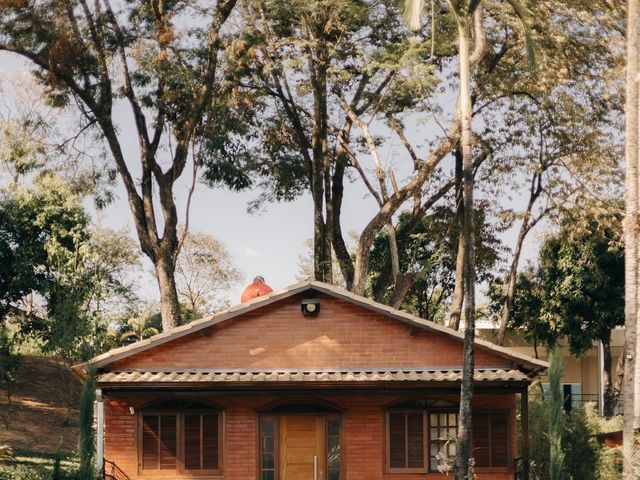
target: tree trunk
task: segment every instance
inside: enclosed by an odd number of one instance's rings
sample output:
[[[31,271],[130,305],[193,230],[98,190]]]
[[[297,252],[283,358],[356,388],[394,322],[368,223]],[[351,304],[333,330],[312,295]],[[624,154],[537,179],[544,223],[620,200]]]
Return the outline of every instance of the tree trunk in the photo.
[[[605,417],[609,418],[613,416],[615,403],[614,398],[612,375],[612,363],[611,346],[610,342],[611,338],[611,330],[605,332],[605,333],[601,339],[601,343],[603,348],[603,389],[604,393],[603,397],[603,413]]]
[[[539,218],[533,221],[531,217],[534,205],[542,190],[541,179],[541,175],[537,171],[533,176],[531,184],[530,195],[528,203],[519,231],[514,250],[514,254],[510,268],[506,295],[501,314],[501,319],[496,341],[497,345],[504,345],[506,331],[513,307],[513,303],[516,289],[519,261],[523,244],[528,233],[535,224]]]
[[[624,379],[625,357],[624,353],[625,349],[623,346],[623,350],[619,356],[616,368],[616,379],[614,387],[614,406],[617,407],[621,404],[623,388]]]
[[[449,312],[449,327],[455,330],[459,330],[464,298],[464,269],[466,261],[463,229],[464,231],[464,216],[463,173],[463,160],[460,148],[455,150],[455,176],[456,198],[456,218],[458,233],[458,249],[456,259],[455,285]]]
[[[460,98],[461,144],[463,160],[463,177],[464,227],[461,233],[464,243],[465,266],[464,283],[464,303],[465,325],[462,380],[460,402],[458,436],[457,441],[456,480],[473,479],[473,468],[470,461],[471,455],[473,379],[474,373],[474,351],[475,329],[474,309],[475,305],[475,272],[473,244],[473,168],[472,145],[473,141],[472,132],[472,116],[470,92],[470,67],[468,19],[460,18],[458,22],[458,32],[460,71]],[[482,4],[478,8],[481,13]]]
[[[625,245],[625,358],[623,395],[624,399],[623,448],[624,464],[623,479],[630,480],[634,478],[633,466],[630,460],[632,457],[635,433],[640,413],[638,402],[639,398],[636,387],[637,365],[638,301],[638,160],[639,97],[638,93],[639,55],[638,43],[640,10],[638,0],[629,0],[627,4],[627,28],[626,119],[626,185],[624,235]]]
[[[345,281],[347,290],[351,290],[353,285],[354,268],[352,259],[345,243],[340,222],[344,188],[343,182],[347,159],[345,155],[338,155],[336,159],[332,181],[332,193],[333,213],[332,220],[333,224],[332,229],[332,245],[343,277]]]
[[[179,325],[180,316],[180,306],[177,291],[174,272],[175,272],[175,265],[169,253],[158,257],[155,263],[155,270],[160,292],[160,305],[163,331],[166,332]]]

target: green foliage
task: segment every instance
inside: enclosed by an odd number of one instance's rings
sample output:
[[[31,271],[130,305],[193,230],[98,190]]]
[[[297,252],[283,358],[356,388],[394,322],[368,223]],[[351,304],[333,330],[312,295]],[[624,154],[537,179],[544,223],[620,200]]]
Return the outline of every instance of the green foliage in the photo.
[[[562,440],[564,432],[564,422],[563,399],[561,383],[561,379],[563,372],[562,355],[562,351],[560,347],[556,345],[550,353],[550,365],[549,369],[550,385],[549,414],[548,433],[547,437],[550,449],[549,460],[549,480],[564,480],[565,455],[562,444]]]
[[[401,272],[413,275],[413,282],[400,307],[428,320],[443,322],[446,316],[446,310],[455,286],[456,263],[458,247],[458,232],[456,226],[456,213],[453,205],[444,205],[437,208],[417,222],[410,212],[401,213],[398,221],[397,236]],[[504,230],[501,224],[490,220],[490,205],[486,202],[477,202],[474,212],[477,231],[475,238],[477,276],[480,282],[493,280],[493,271],[505,250],[498,235]],[[385,302],[392,291],[390,287],[390,262],[388,237],[386,232],[381,232],[375,240],[370,259],[370,287],[377,300]]]
[[[80,462],[78,476],[84,480],[93,480],[95,477],[95,442],[93,425],[94,421],[94,405],[96,398],[96,374],[95,369],[90,369],[84,384],[80,400],[79,413],[79,438],[78,451]]]
[[[561,446],[565,459],[563,470],[564,478],[568,480],[616,480],[620,479],[616,460],[618,453],[617,449],[609,449],[598,444],[594,435],[607,431],[612,431],[620,429],[619,418],[612,421],[600,418],[592,405],[587,405],[579,407],[574,407],[570,413],[564,413],[564,428],[562,433]],[[548,396],[543,396],[535,392],[539,386],[533,386],[529,404],[529,436],[530,458],[538,475],[541,480],[550,480],[550,445],[548,433],[550,414],[550,408]]]
[[[66,181],[53,175],[40,175],[30,186],[14,186],[6,190],[0,204],[0,315],[4,319],[9,314],[18,323],[22,334],[39,341],[45,353],[59,355],[69,360],[85,359],[112,346],[107,337],[108,319],[106,315],[112,309],[128,305],[134,300],[132,283],[128,276],[129,268],[139,265],[139,249],[123,232],[116,232],[100,227],[91,228],[83,204],[83,197],[73,191]]]
[[[559,231],[546,237],[540,250],[537,267],[530,267],[519,273],[510,327],[523,329],[526,337],[550,347],[561,337],[566,335],[572,353],[579,356],[585,353],[596,340],[606,340],[612,329],[624,323],[624,253],[620,244],[621,222],[620,217],[614,215],[605,219],[585,218],[568,213],[562,221]],[[495,283],[490,292],[492,310],[499,313],[503,300],[502,285]]]
[[[234,77],[243,87],[234,87],[231,98],[242,98],[247,103],[234,121],[237,125],[233,142],[228,139],[229,133],[216,130],[203,132],[203,136],[210,144],[202,156],[205,167],[204,177],[212,184],[224,184],[233,189],[258,188],[263,192],[253,205],[257,207],[265,200],[291,200],[311,188],[313,166],[308,157],[315,132],[313,116],[317,114],[316,101],[326,103],[326,118],[321,121],[338,128],[345,120],[338,98],[356,96],[360,114],[375,107],[380,116],[409,111],[435,91],[435,67],[429,57],[429,45],[425,42],[415,41],[402,25],[396,0],[374,2],[323,0],[318,2],[269,0],[247,3],[244,8],[245,28],[229,49],[229,61]],[[324,156],[321,169],[329,174],[339,155],[339,143],[332,128],[326,128],[327,146]],[[354,146],[363,139],[353,139]],[[355,129],[350,135],[356,137]]]

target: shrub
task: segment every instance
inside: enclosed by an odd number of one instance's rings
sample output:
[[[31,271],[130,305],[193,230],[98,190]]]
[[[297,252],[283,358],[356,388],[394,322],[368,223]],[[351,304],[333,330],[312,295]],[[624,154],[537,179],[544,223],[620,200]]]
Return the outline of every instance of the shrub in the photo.
[[[605,476],[605,471],[610,468],[612,461],[611,455],[596,442],[595,435],[601,431],[599,418],[592,407],[576,407],[568,414],[563,414],[564,424],[561,440],[562,451],[567,459],[562,470],[565,480],[608,480],[616,477]],[[544,396],[532,394],[529,405],[529,413],[530,457],[535,469],[541,480],[549,480],[550,453],[548,432],[549,418],[549,406]]]

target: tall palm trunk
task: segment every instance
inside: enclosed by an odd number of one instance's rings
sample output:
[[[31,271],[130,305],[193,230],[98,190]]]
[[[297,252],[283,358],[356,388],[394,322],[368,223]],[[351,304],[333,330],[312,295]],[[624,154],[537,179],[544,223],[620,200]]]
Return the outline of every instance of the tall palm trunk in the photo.
[[[465,262],[464,275],[464,305],[465,331],[463,361],[463,370],[461,390],[457,447],[457,459],[456,480],[462,480],[472,477],[469,466],[471,448],[471,411],[473,391],[475,322],[474,316],[475,298],[475,263],[473,247],[473,189],[472,122],[470,83],[469,23],[467,18],[458,18],[459,65],[460,85],[459,117],[461,122],[461,145],[463,161],[463,202],[464,206],[463,229],[460,233],[463,237]]]
[[[627,4],[627,62],[626,81],[627,85],[626,102],[626,184],[624,238],[625,242],[625,358],[623,393],[624,407],[623,442],[624,466],[623,480],[632,480],[634,476],[631,462],[634,437],[634,433],[640,412],[636,387],[637,363],[638,303],[638,176],[639,94],[639,58],[638,40],[639,28],[639,0],[629,0]]]
[[[449,327],[456,330],[459,330],[464,297],[464,270],[466,261],[465,254],[465,245],[463,232],[464,226],[463,176],[463,164],[462,153],[459,148],[455,150],[455,170],[456,192],[456,221],[459,234],[456,261],[455,286],[449,311]]]

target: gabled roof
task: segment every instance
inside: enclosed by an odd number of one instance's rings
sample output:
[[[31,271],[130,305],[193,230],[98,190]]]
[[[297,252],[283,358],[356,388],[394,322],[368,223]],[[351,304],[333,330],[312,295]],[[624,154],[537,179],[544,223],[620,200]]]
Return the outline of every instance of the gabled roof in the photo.
[[[322,293],[335,298],[361,307],[407,324],[415,328],[429,331],[440,334],[460,342],[465,342],[463,333],[393,308],[328,284],[316,281],[304,281],[255,299],[246,303],[237,305],[211,316],[190,323],[127,346],[117,348],[93,358],[87,362],[74,366],[73,370],[82,377],[88,366],[101,368],[122,359],[232,319],[247,313],[307,291]],[[494,344],[488,341],[476,338],[475,343],[477,348],[486,350],[511,361],[520,368],[534,375],[548,368],[548,363]]]

